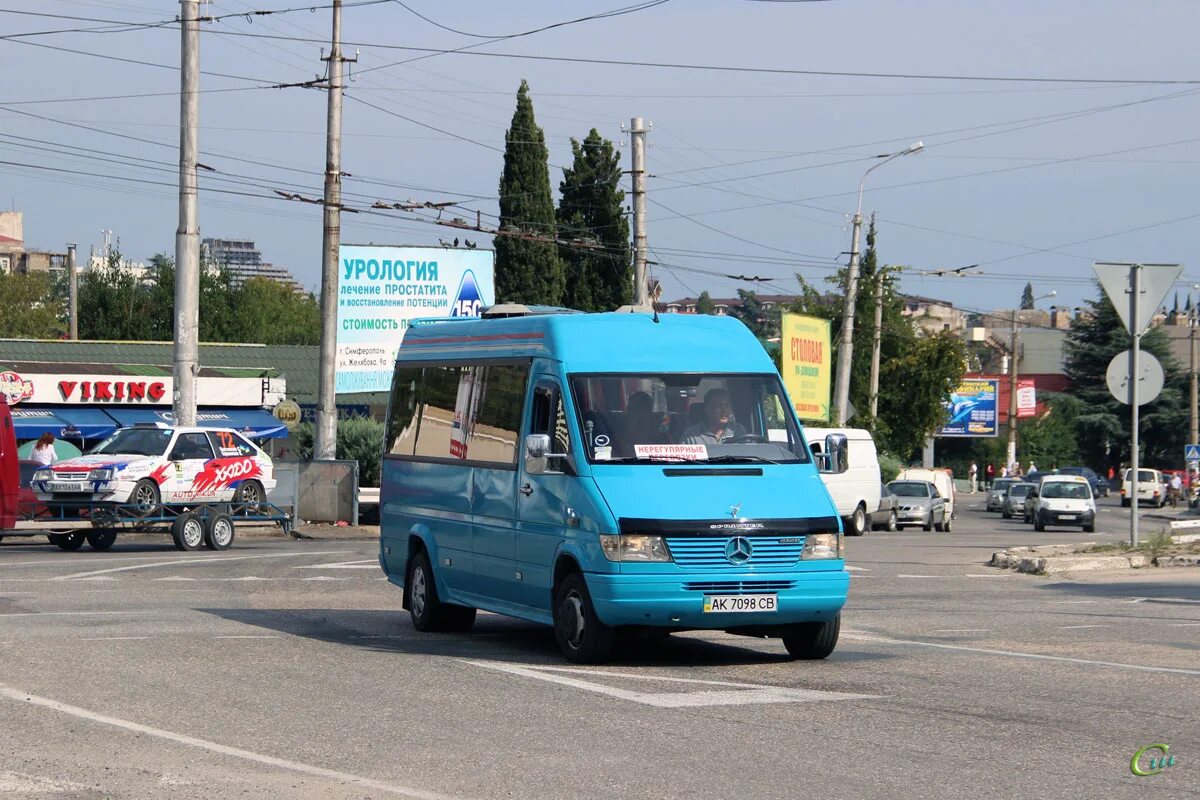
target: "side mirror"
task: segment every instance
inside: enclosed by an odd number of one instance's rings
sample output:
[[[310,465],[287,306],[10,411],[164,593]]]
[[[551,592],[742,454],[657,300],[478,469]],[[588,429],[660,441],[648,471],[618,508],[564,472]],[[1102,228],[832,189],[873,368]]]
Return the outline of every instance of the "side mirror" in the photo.
[[[563,463],[564,472],[573,472],[568,454],[550,452],[552,443],[550,434],[529,434],[525,440],[525,470],[527,474],[536,475],[543,474],[550,470],[550,461],[555,458]]]
[[[546,434],[531,434],[526,437],[525,444],[525,469],[528,474],[538,475],[546,472],[549,460],[548,456],[551,445],[550,436]]]
[[[827,456],[826,471],[839,474],[848,471],[848,444],[847,437],[843,434],[830,434],[826,437],[825,446]]]

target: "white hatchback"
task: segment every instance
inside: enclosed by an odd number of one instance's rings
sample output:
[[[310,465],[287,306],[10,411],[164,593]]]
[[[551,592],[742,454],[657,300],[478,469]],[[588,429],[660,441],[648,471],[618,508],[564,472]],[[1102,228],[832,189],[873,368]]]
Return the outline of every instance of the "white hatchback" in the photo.
[[[75,504],[130,505],[143,517],[165,504],[212,502],[235,502],[253,509],[261,505],[275,485],[272,459],[237,432],[229,429],[178,428],[149,424],[120,429],[86,455],[57,462],[36,471],[31,482],[40,502],[61,504],[66,513]]]

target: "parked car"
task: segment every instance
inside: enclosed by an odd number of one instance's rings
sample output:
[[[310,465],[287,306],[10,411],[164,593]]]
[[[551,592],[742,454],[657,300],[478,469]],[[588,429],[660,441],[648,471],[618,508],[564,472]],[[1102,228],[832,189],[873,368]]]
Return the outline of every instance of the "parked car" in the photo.
[[[120,429],[88,454],[54,463],[33,473],[33,485],[39,500],[52,506],[59,504],[68,510],[72,503],[134,506],[138,515],[149,516],[165,503],[234,502],[257,508],[276,485],[271,458],[236,432],[228,429],[174,428],[155,423]]]
[[[1161,508],[1166,500],[1166,484],[1160,470],[1139,468],[1138,473],[1138,497],[1139,505],[1144,503]],[[1131,469],[1127,467],[1122,474],[1121,505],[1126,508],[1131,505],[1132,484],[1130,480]]]
[[[945,515],[945,531],[950,532],[951,521],[956,517],[956,496],[952,472],[946,468],[929,469],[919,468],[911,468],[900,471],[896,480],[914,480],[931,482],[938,489],[938,494],[942,497],[946,508]]]
[[[1072,475],[1050,475],[1045,478],[1038,487],[1034,487],[1027,495],[1023,514],[1026,522],[1033,522],[1036,531],[1044,531],[1047,526],[1063,524],[1080,525],[1085,532],[1094,532],[1096,508],[1090,485],[1085,477]]]
[[[1015,514],[1024,512],[1027,495],[1034,487],[1034,483],[1024,482],[1016,482],[1007,486],[1003,499],[1001,512],[1004,519],[1011,519]]]
[[[946,509],[945,501],[934,484],[928,481],[918,480],[898,479],[888,483],[887,488],[898,497],[898,527],[920,525],[925,530],[949,531],[948,525],[949,519]]]
[[[985,510],[989,512],[997,511],[1002,511],[1005,494],[1008,487],[1016,483],[1021,482],[1016,478],[996,478],[992,484],[992,488],[988,491],[985,502]]]
[[[871,514],[871,524],[872,530],[884,529],[888,531],[898,531],[898,519],[899,499],[895,493],[891,491],[886,484],[881,484],[879,508]]]

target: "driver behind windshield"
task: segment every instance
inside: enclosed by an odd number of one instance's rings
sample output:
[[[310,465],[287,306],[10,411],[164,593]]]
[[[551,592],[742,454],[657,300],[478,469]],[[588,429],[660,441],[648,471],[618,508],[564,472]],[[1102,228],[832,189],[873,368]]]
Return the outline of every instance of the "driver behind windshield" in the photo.
[[[714,388],[705,393],[702,421],[686,429],[681,438],[682,444],[701,444],[706,445],[719,444],[729,439],[746,435],[746,429],[734,420],[731,402],[728,391],[721,388]]]

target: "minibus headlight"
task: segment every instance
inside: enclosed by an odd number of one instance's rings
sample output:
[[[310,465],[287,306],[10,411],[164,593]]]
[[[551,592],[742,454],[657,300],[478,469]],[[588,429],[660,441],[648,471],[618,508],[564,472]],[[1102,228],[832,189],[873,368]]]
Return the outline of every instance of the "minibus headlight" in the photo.
[[[803,559],[834,559],[841,558],[842,536],[838,533],[820,533],[811,534],[806,537],[801,557]]]
[[[32,481],[39,482],[52,480],[53,474],[51,470],[47,469],[37,469],[32,477]]]
[[[600,534],[600,540],[604,554],[608,560],[630,562],[668,562],[672,560],[662,536],[633,534]]]
[[[113,470],[110,468],[98,468],[90,471],[88,477],[88,481],[111,481],[113,474]]]

